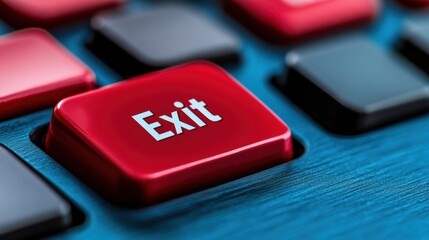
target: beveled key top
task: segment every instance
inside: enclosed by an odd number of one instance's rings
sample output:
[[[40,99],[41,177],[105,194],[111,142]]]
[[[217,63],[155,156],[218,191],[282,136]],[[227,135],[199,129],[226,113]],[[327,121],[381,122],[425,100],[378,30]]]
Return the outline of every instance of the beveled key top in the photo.
[[[139,206],[155,203],[221,183],[289,161],[293,156],[291,132],[285,124],[254,96],[223,70],[209,63],[197,62],[138,77],[116,85],[68,98],[58,104],[54,112],[47,136],[45,146],[46,151],[97,191],[116,203],[131,206]]]

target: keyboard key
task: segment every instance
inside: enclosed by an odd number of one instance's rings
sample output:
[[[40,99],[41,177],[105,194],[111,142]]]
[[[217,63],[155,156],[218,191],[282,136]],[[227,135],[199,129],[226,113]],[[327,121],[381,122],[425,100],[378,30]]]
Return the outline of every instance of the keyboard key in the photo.
[[[148,71],[168,67],[191,60],[209,60],[217,62],[221,62],[237,60],[240,44],[237,38],[232,34],[211,21],[194,9],[180,5],[166,5],[132,14],[118,13],[109,13],[97,16],[93,19],[92,24],[94,31],[94,38],[90,47],[102,59],[124,76],[128,77],[138,75]]]
[[[2,146],[0,146],[0,194],[1,198],[0,203],[0,239],[14,239],[33,238],[45,234],[64,229],[70,226],[72,222],[72,209],[68,202],[55,192],[38,176],[16,156]]]
[[[55,105],[58,101],[67,96],[82,92],[95,87],[93,72],[75,58],[47,33],[41,30],[35,29],[22,30],[0,38],[0,121],[46,107]]]
[[[362,37],[355,35],[350,35],[337,38],[333,40],[327,40],[294,50],[287,55],[286,62],[290,69],[283,87],[288,97],[331,131],[342,134],[356,134],[429,110],[429,90],[428,81],[423,74],[408,63],[395,55],[386,53],[381,49]]]
[[[429,19],[422,19],[420,20],[408,21],[405,25],[403,32],[398,45],[398,49],[401,54],[421,69],[429,74]]]
[[[50,27],[68,23],[71,21],[86,18],[98,11],[118,6],[126,0],[56,0],[50,1],[42,0],[44,1],[24,0],[2,0],[0,3],[0,16],[10,24],[16,27]]]
[[[229,75],[219,68],[209,63],[197,62],[139,77],[132,80],[65,99],[55,109],[46,139],[45,148],[47,152],[99,192],[114,202],[129,206],[139,206],[155,203],[234,179],[287,161],[292,158],[292,140],[291,133],[287,126],[265,106]]]
[[[225,11],[262,38],[273,43],[287,43],[319,34],[323,32],[327,32],[369,21],[375,18],[380,8],[379,0],[276,0],[223,0],[223,4]]]

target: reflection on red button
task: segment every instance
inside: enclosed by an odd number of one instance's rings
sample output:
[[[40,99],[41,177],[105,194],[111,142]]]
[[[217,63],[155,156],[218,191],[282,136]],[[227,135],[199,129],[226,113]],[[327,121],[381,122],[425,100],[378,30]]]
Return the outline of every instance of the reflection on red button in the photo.
[[[270,42],[277,43],[286,43],[313,36],[314,35],[335,30],[369,21],[375,18],[379,10],[380,6],[379,0],[223,0],[223,5],[226,11],[233,17],[252,30],[262,38]]]
[[[70,21],[85,18],[101,10],[118,6],[126,0],[0,0],[0,17],[7,21],[12,25],[16,27],[49,27],[70,22]]]
[[[137,77],[129,81],[68,98],[59,103],[54,112],[47,136],[45,147],[47,152],[100,193],[116,203],[129,206],[141,206],[155,203],[221,183],[283,163],[292,158],[292,139],[290,129],[254,96],[229,75],[217,66],[204,62],[197,62],[150,74]]]
[[[36,29],[29,29],[16,32],[0,38],[0,121],[49,106],[53,106],[65,97],[91,89],[95,87],[95,78],[91,70],[73,56],[45,31]]]

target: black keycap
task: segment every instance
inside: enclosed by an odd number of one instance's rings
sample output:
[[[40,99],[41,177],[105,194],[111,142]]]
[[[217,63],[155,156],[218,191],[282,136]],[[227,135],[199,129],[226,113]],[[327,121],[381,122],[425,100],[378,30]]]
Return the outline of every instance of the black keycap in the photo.
[[[124,76],[129,77],[149,71],[167,67],[193,60],[210,60],[216,62],[233,62],[238,59],[238,53],[240,46],[239,40],[235,36],[211,21],[195,10],[187,6],[173,4],[169,4],[143,11],[127,14],[120,12],[103,14],[96,17],[92,20],[94,36],[89,46],[99,57]]]
[[[288,73],[285,82],[281,83],[283,90],[290,99],[306,111],[322,125],[335,133],[348,135],[359,133],[429,110],[429,86],[424,74],[404,60],[379,48],[369,41],[357,35],[348,35],[334,39],[326,40],[293,50],[286,56],[286,63],[289,67]]]
[[[0,146],[0,239],[13,239],[32,238],[66,228],[72,223],[72,209],[69,203],[52,190],[48,185],[17,157],[4,147]]]
[[[429,74],[429,18],[409,21],[404,25],[403,31],[398,45],[398,49],[401,54],[424,71]]]

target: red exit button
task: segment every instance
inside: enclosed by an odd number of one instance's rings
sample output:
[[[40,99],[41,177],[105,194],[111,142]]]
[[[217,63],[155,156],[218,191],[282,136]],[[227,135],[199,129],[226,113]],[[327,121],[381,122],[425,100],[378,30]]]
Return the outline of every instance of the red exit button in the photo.
[[[282,121],[254,96],[223,70],[209,63],[197,62],[138,77],[123,83],[68,98],[59,103],[54,112],[45,145],[46,151],[100,193],[116,203],[129,206],[141,206],[166,200],[240,177],[286,162],[292,158],[292,139],[290,130]]]

